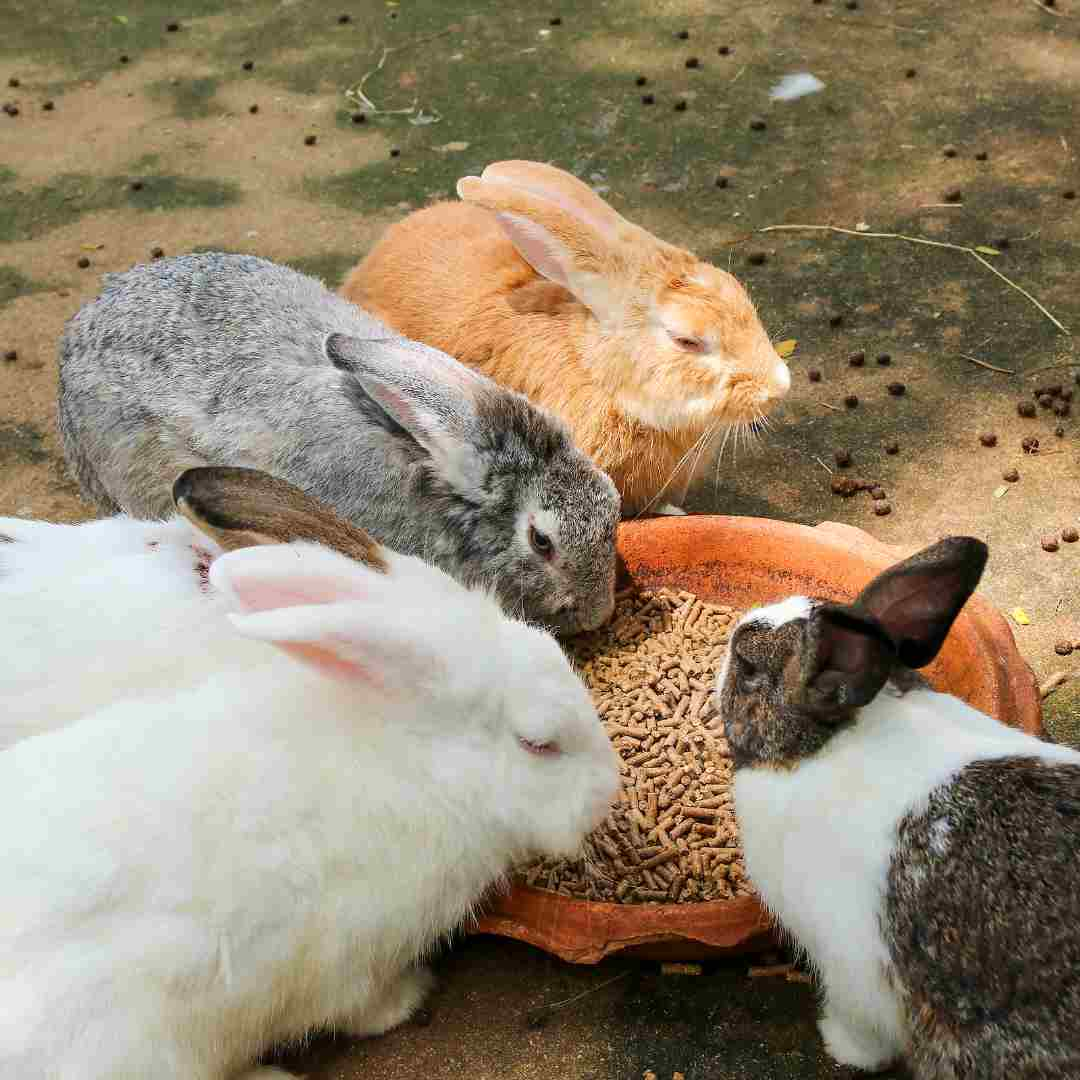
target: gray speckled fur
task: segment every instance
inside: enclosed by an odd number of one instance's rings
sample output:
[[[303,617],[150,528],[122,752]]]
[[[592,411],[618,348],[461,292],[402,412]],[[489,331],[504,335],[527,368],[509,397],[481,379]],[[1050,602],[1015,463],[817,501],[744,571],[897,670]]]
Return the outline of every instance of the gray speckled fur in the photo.
[[[888,877],[883,930],[908,1006],[912,1033],[911,1064],[920,1080],[1011,1080],[1035,1077],[1056,1080],[1080,1078],[1080,765],[1054,764],[1035,758],[1015,757],[974,762],[930,795],[925,809],[902,819]]]
[[[610,479],[577,450],[560,421],[427,347],[399,337],[313,279],[253,256],[202,253],[163,260],[108,277],[102,294],[69,320],[60,348],[59,427],[67,460],[84,493],[103,510],[156,518],[172,511],[170,487],[181,470],[198,465],[247,465],[281,476],[323,500],[396,551],[423,556],[464,582],[493,585],[506,609],[564,632],[598,624],[611,613],[619,500]],[[443,460],[387,413],[387,396],[419,408],[439,424]],[[530,549],[520,515],[528,508],[555,522],[556,559],[547,562]],[[331,334],[343,334],[347,362],[332,363],[326,347]]]

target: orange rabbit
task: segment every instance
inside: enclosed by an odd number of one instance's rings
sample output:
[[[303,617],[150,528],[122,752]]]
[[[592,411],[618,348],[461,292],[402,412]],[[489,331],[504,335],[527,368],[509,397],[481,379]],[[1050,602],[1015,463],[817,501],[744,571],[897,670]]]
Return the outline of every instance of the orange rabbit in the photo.
[[[755,426],[790,387],[789,369],[773,348],[746,291],[733,276],[656,237],[622,217],[583,182],[552,166],[522,160],[490,164],[480,177],[464,177],[456,187],[462,202],[443,202],[414,213],[391,227],[345,281],[342,294],[404,335],[443,350],[564,418],[579,446],[611,476],[622,496],[624,517],[652,508],[675,513],[718,434],[731,426]]]

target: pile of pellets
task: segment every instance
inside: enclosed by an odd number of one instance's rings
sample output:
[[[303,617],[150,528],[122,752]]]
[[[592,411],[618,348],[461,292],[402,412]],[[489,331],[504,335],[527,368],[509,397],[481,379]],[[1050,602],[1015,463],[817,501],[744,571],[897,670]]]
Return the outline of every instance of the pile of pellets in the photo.
[[[547,859],[519,869],[518,881],[582,900],[624,903],[680,903],[725,900],[751,893],[741,855],[731,792],[732,764],[722,729],[715,722],[712,694],[725,654],[728,635],[742,613],[704,602],[689,592],[660,589],[620,593],[610,624],[573,640],[570,652],[591,693],[607,731],[621,759],[622,789],[610,816],[586,841],[583,858],[574,861]]]

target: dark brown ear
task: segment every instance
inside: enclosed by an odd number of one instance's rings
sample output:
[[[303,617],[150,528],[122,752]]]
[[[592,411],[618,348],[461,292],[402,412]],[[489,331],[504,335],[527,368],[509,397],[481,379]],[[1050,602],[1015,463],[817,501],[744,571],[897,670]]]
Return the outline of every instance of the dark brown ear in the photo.
[[[923,667],[934,659],[959,613],[978,585],[988,557],[988,548],[981,541],[968,537],[949,537],[897,564],[881,574],[865,588],[851,608],[854,613],[871,618],[885,631],[901,662],[911,668]]]
[[[315,542],[346,555],[378,571],[386,572],[387,566],[379,545],[362,530],[341,518],[331,509],[286,481],[256,469],[212,466],[187,469],[177,478],[172,489],[173,501],[179,513],[227,551],[264,544],[277,544],[300,540]]]
[[[869,703],[875,697],[887,680],[896,659],[895,648],[875,619],[860,616],[849,606],[827,604],[816,608],[810,618],[807,661],[810,669],[803,672],[808,704],[825,709],[859,707]]]

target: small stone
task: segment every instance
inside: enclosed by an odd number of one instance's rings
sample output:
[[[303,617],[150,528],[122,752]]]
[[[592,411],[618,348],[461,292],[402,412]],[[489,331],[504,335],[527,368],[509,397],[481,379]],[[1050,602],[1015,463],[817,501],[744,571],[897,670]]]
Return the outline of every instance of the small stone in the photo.
[[[749,125],[750,129],[756,131],[764,131],[767,127],[766,121],[760,117],[755,117],[750,120]]]
[[[994,447],[997,443],[997,435],[992,432],[985,432],[980,435],[980,442],[985,447]]]
[[[963,198],[962,191],[959,189],[950,189],[943,194],[944,201],[948,203],[960,203]]]
[[[747,257],[747,261],[750,265],[759,266],[764,264],[767,260],[767,253],[762,251],[756,251],[750,253]]]
[[[17,361],[18,357],[17,350],[11,349],[4,352],[3,357],[4,361],[11,363]]]
[[[1002,475],[1002,478],[1009,483],[1014,483],[1018,482],[1020,478],[1020,473],[1014,468],[1006,470]]]
[[[876,516],[886,516],[891,513],[891,504],[887,501],[876,501],[873,505],[873,510]]]
[[[254,115],[259,112],[259,104],[252,104],[249,108],[249,113]]]
[[[90,259],[85,256],[80,256],[77,261],[77,266],[82,269],[87,269],[90,265]]]
[[[885,444],[884,449],[886,454],[891,455],[895,455],[899,453],[900,446],[898,442],[893,441]]]
[[[700,61],[698,57],[688,57],[685,62],[685,67],[688,69],[696,69],[700,68]]]
[[[1034,403],[1029,401],[1022,401],[1017,404],[1017,411],[1020,416],[1026,418],[1033,418],[1036,414],[1036,408]]]
[[[1075,199],[1076,195],[1076,191],[1072,189],[1068,189],[1062,192],[1062,197],[1067,200],[1071,200]]]
[[[720,45],[717,50],[718,55],[725,56],[730,55],[731,51],[732,51],[729,45]]]
[[[674,111],[679,112],[686,111],[687,107],[687,103],[685,99],[679,99],[674,105]]]
[[[643,75],[639,75],[635,81],[637,86],[640,87],[647,85],[648,81],[647,77]]]
[[[1038,452],[1039,448],[1039,439],[1033,436],[1028,436],[1023,439],[1021,445],[1023,452],[1030,454],[1034,454]]]
[[[254,68],[254,62],[250,60],[243,62],[242,66],[243,70],[248,71],[252,71]]]
[[[898,382],[895,382],[888,384],[887,389],[889,394],[895,397],[903,396],[906,392],[906,388],[905,384]]]
[[[390,157],[399,157],[401,153],[400,149],[395,147],[389,151]]]
[[[848,468],[852,463],[852,457],[849,451],[841,449],[834,452],[834,460],[837,466],[841,468]]]
[[[974,154],[974,159],[981,162],[988,160],[988,155],[986,151],[981,151]]]
[[[822,376],[821,369],[808,369],[807,376],[810,382],[815,383],[821,382]]]
[[[650,106],[655,103],[655,96],[650,93],[642,96],[641,100],[643,105]]]
[[[876,501],[884,500],[887,497],[884,489],[879,486],[871,489],[871,498]]]
[[[715,181],[715,187],[723,189],[729,187],[729,178],[724,176],[718,176]]]
[[[850,353],[848,359],[849,365],[853,367],[862,367],[865,362],[865,352],[861,350]]]
[[[55,107],[53,100],[48,100],[42,103],[42,109],[45,111],[53,111]]]
[[[890,354],[886,353],[882,353],[876,357],[876,361],[879,366],[890,366],[892,358]]]
[[[310,134],[304,137],[304,144],[307,146],[312,146],[316,145],[317,141],[317,136],[313,134]]]
[[[1073,643],[1065,639],[1058,641],[1055,645],[1055,653],[1060,656],[1069,656],[1073,651]]]
[[[562,17],[556,16],[549,19],[549,25],[554,26],[558,26],[562,25]]]
[[[177,22],[172,22],[166,25],[166,31],[172,33],[178,32],[180,30],[180,26]]]
[[[351,14],[340,14],[337,20],[338,24],[343,25],[348,24],[351,20]]]
[[[1061,533],[1061,539],[1067,543],[1074,543],[1080,540],[1080,532],[1074,527],[1070,526],[1063,529]]]
[[[1059,425],[1060,426],[1055,427],[1054,432],[1055,436],[1059,438],[1063,438],[1065,434],[1065,428]]]
[[[1051,553],[1059,550],[1059,544],[1056,536],[1051,535],[1047,535],[1041,538],[1041,546],[1044,551]]]
[[[957,148],[951,144],[946,144],[942,149],[943,155],[947,158],[955,158],[957,155]]]
[[[859,399],[856,395],[852,394],[846,396],[844,399],[844,403],[847,408],[852,409],[857,407],[859,403]]]

